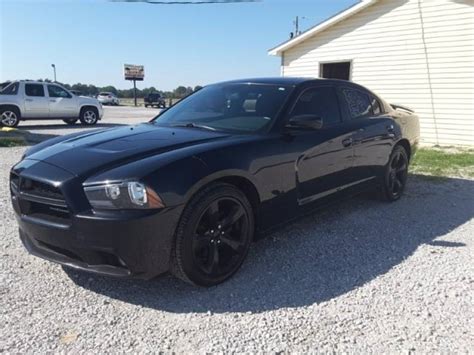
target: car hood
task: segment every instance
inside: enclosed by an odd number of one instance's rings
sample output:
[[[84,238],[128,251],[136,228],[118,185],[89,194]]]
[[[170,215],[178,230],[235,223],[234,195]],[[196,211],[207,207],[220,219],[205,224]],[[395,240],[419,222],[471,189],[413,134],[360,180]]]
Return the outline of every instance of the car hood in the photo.
[[[128,126],[85,133],[80,135],[75,135],[60,142],[46,147],[27,156],[27,159],[42,161],[63,169],[76,175],[88,175],[99,171],[103,171],[129,162],[136,161],[154,155],[194,145],[199,145],[214,140],[218,140],[228,136],[228,134],[197,129],[183,128],[160,127],[147,123],[134,126]]]

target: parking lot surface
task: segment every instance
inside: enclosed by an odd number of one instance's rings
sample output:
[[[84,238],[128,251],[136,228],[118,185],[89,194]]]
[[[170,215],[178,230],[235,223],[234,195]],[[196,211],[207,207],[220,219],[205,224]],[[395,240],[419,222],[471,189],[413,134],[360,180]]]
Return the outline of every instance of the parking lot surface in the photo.
[[[395,203],[384,203],[361,196],[314,213],[275,231],[254,245],[241,270],[228,282],[210,289],[192,287],[169,276],[147,281],[117,280],[74,271],[29,255],[21,245],[9,195],[8,170],[20,157],[25,148],[0,148],[0,330],[0,352],[44,352],[48,351],[114,353],[127,351],[226,352],[230,351],[247,352],[313,351],[328,352],[439,352],[448,353],[470,352],[474,347],[473,321],[474,265],[474,181],[459,179],[434,180],[411,175],[404,198]],[[123,117],[129,108],[108,108],[103,124],[136,123],[151,117],[152,109],[134,111],[134,118]],[[31,130],[59,134],[69,130],[37,125]]]
[[[104,106],[104,116],[95,126],[85,127],[77,123],[76,125],[70,126],[66,124],[61,120],[35,120],[21,121],[18,127],[21,130],[26,130],[33,134],[45,139],[59,135],[63,135],[76,132],[80,130],[89,130],[99,128],[105,128],[131,124],[136,124],[149,121],[158,114],[161,110],[156,108],[132,107],[128,106]]]

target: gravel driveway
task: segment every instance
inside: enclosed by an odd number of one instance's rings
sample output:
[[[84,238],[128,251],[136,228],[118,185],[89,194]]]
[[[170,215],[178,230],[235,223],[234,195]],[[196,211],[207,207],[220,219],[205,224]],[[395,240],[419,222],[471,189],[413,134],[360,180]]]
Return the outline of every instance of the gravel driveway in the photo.
[[[0,352],[39,352],[54,351],[106,353],[160,351],[192,352],[265,351],[380,352],[471,352],[474,348],[473,299],[474,279],[473,251],[474,223],[474,181],[454,179],[439,182],[411,176],[405,197],[396,203],[387,204],[360,197],[306,217],[274,232],[254,246],[241,271],[227,283],[211,289],[194,288],[167,276],[148,282],[109,279],[63,269],[59,266],[28,255],[21,245],[9,199],[8,170],[21,156],[23,148],[0,148],[0,336]]]

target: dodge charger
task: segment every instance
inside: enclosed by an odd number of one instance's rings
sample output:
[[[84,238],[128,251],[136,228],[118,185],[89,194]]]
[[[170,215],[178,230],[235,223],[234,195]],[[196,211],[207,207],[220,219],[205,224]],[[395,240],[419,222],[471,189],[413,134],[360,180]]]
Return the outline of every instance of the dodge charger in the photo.
[[[263,78],[231,81],[206,86],[169,108],[147,123],[76,133],[48,140],[27,150],[21,161],[12,168],[10,176],[11,198],[18,222],[21,241],[31,254],[69,267],[111,276],[150,279],[167,271],[194,285],[213,286],[229,278],[240,268],[256,235],[337,199],[372,188],[385,201],[395,201],[402,196],[407,180],[408,166],[419,142],[419,118],[408,108],[390,104],[366,88],[348,81],[301,78]]]

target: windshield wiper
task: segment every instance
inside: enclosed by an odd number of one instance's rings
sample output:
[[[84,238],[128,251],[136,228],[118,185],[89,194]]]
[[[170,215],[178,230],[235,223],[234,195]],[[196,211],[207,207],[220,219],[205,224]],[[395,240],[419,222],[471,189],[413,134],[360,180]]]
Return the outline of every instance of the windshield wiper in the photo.
[[[187,123],[177,124],[171,125],[171,127],[180,127],[193,128],[204,129],[214,131],[216,131],[216,129],[212,127],[204,125],[198,124],[191,122]]]

